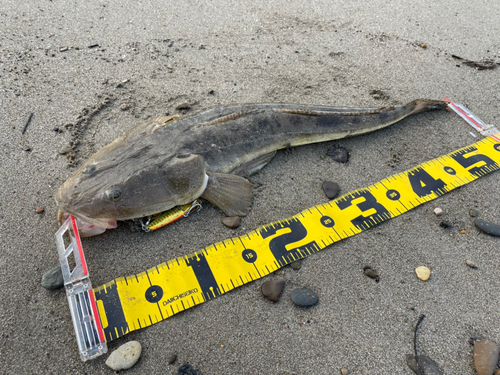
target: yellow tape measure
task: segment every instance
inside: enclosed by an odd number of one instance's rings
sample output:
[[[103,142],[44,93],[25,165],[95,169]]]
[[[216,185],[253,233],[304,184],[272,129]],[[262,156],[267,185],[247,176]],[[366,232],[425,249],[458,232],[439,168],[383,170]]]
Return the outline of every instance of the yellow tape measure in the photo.
[[[269,224],[244,235],[213,244],[195,253],[169,261],[139,274],[116,279],[94,290],[103,330],[107,343],[132,331],[152,325],[184,310],[219,296],[237,287],[267,275],[290,263],[319,251],[336,242],[359,233],[387,220],[400,215],[420,205],[496,170],[500,169],[500,133],[441,157],[424,163],[408,171],[389,177],[366,188],[358,189],[330,202],[309,208],[290,218]]]

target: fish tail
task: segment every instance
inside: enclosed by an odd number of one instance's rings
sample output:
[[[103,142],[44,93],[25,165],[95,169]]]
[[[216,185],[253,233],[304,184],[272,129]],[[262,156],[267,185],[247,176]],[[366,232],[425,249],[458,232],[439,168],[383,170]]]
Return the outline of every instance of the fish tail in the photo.
[[[440,110],[448,108],[448,103],[444,101],[436,100],[421,99],[417,99],[408,104],[407,105],[409,112],[410,110],[410,115],[433,110]]]

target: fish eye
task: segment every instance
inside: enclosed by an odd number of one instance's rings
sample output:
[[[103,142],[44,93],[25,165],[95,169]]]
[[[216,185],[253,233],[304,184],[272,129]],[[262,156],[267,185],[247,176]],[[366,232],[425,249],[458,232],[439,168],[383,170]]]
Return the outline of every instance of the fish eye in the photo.
[[[108,200],[114,202],[119,201],[122,197],[122,193],[120,189],[116,188],[112,188],[112,189],[105,191],[105,195]]]
[[[96,166],[93,164],[89,165],[88,165],[83,169],[82,173],[88,175],[89,175],[95,171],[96,170]]]

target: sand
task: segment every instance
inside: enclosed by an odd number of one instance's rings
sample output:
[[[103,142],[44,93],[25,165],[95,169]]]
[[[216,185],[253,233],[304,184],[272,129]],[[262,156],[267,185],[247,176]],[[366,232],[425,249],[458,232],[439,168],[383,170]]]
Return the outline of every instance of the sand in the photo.
[[[299,1],[115,2],[106,0],[22,2],[5,0],[0,5],[0,138],[1,142],[0,167],[0,304],[0,373],[12,374],[61,373],[82,374],[112,373],[105,365],[106,355],[87,363],[80,362],[65,291],[48,291],[40,287],[41,274],[57,264],[54,192],[87,157],[144,119],[167,113],[180,113],[175,107],[188,102],[191,112],[234,103],[278,102],[355,107],[373,107],[402,104],[417,98],[450,99],[465,105],[487,123],[499,124],[499,69],[482,71],[460,65],[451,54],[478,61],[483,58],[500,59],[499,27],[500,5],[494,2],[464,1],[380,1],[322,2]],[[483,219],[499,222],[500,172],[496,172],[368,231],[334,245],[306,259],[299,271],[288,268],[109,344],[110,351],[130,340],[139,340],[144,350],[140,360],[127,374],[173,374],[182,363],[190,363],[201,374],[339,374],[343,366],[353,374],[411,374],[405,363],[405,355],[413,352],[413,329],[421,313],[426,315],[419,332],[419,350],[437,361],[444,374],[474,374],[471,339],[482,338],[500,342],[500,239],[478,232],[468,211],[476,208]],[[254,207],[236,231],[221,225],[222,212],[207,203],[201,213],[151,234],[135,231],[124,222],[116,229],[83,242],[94,287],[143,270],[327,201],[320,184],[327,179],[339,183],[343,193],[365,186],[476,141],[469,125],[450,112],[417,115],[385,130],[355,138],[280,151],[268,166],[251,178],[255,193]],[[260,286],[264,280],[279,277],[287,280],[281,300],[274,304],[261,297]],[[318,292],[319,304],[307,309],[295,307],[289,297],[293,288],[307,287]],[[351,160],[343,166],[324,156],[332,145],[347,147]],[[423,265],[432,269],[430,281],[418,281],[413,269]],[[380,273],[379,284],[362,274],[367,263]],[[72,142],[76,146],[70,160],[60,152]],[[176,352],[178,361],[169,366],[167,356]],[[35,114],[23,136],[22,129],[31,113]],[[454,225],[446,230],[438,226],[445,219]],[[437,218],[432,211],[440,206],[445,214]],[[479,268],[475,271],[464,264],[471,259]],[[42,215],[34,212],[39,206],[46,210]],[[381,91],[375,99],[372,90]]]

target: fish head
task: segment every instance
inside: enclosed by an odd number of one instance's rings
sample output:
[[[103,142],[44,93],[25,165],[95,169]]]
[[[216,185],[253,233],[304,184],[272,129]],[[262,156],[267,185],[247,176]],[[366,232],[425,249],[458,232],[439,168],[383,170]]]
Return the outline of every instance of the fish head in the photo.
[[[57,191],[55,199],[60,210],[71,214],[90,224],[104,228],[116,227],[116,220],[127,220],[151,215],[196,200],[207,187],[208,177],[205,171],[205,162],[203,157],[197,154],[168,154],[157,144],[153,144],[145,139],[134,139],[134,142],[128,142],[127,137],[122,137],[101,149],[84,163]]]

